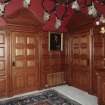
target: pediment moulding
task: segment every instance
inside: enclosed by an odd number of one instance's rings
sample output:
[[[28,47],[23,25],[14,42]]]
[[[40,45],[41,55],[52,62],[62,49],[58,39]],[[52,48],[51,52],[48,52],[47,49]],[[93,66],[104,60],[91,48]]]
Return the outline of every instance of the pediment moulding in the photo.
[[[21,26],[22,27],[26,27],[24,28],[30,27],[37,28],[37,29],[41,28],[41,23],[34,15],[29,9],[23,7],[17,10],[13,13],[7,16],[6,16],[0,18],[1,22],[0,27],[3,27],[1,26],[5,27],[5,26],[9,28],[9,27],[13,26],[15,28],[19,26],[20,27]]]

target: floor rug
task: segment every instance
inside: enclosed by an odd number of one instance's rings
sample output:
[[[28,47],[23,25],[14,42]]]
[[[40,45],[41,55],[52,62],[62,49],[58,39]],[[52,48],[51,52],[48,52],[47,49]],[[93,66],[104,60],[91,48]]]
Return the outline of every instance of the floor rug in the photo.
[[[77,102],[61,94],[54,90],[46,90],[48,91],[41,92],[37,94],[34,94],[20,97],[11,99],[5,101],[1,101],[0,104],[1,105],[82,105]]]

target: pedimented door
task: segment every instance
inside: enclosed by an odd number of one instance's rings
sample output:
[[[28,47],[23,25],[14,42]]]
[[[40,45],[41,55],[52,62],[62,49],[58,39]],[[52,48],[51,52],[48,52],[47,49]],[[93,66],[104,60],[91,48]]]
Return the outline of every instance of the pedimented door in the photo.
[[[13,85],[14,93],[16,94],[25,92],[37,89],[38,87],[38,79],[39,81],[38,76],[38,43],[37,38],[34,33],[17,32],[12,32],[12,75]]]

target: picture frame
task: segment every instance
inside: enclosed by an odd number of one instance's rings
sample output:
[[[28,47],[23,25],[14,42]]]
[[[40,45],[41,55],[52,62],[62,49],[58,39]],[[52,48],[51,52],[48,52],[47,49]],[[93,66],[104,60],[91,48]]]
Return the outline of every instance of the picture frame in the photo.
[[[55,32],[49,32],[49,38],[48,36],[49,40],[48,45],[49,51],[63,51],[63,33]]]

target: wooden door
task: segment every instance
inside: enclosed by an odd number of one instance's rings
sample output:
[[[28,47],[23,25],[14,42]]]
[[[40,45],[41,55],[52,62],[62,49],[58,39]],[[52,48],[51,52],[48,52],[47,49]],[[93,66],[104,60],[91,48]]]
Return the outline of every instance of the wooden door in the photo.
[[[16,94],[26,92],[28,91],[37,89],[38,81],[38,49],[37,36],[35,39],[35,34],[33,33],[16,32],[15,32],[12,32],[12,75],[13,85],[14,93]]]
[[[91,39],[89,34],[91,33],[88,32],[85,32],[81,33],[76,34],[78,35],[73,36],[71,42],[72,40],[71,44],[72,48],[71,50],[72,62],[71,66],[72,74],[72,79],[73,85],[79,88],[84,90],[89,91],[91,90],[91,87],[92,83],[91,85],[92,80],[91,75],[91,65],[90,56],[91,52],[90,54],[91,49],[90,51],[91,47]]]

